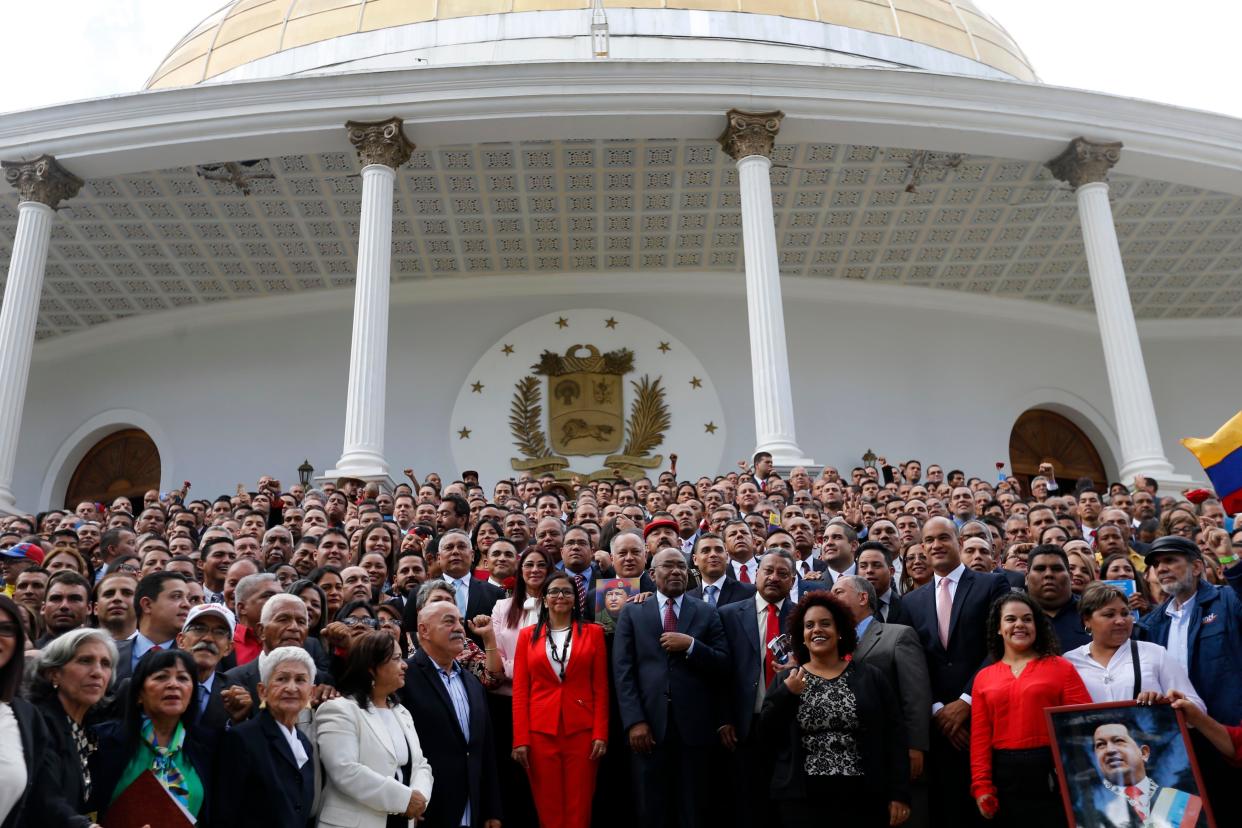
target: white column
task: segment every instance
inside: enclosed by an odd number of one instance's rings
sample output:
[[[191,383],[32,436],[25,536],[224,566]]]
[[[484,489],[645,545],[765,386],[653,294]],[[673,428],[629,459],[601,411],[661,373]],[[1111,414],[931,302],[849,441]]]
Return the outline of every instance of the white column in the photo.
[[[779,113],[747,113],[732,109],[728,114],[728,126],[719,140],[725,152],[735,159],[739,177],[756,435],[756,451],[771,452],[775,466],[815,465],[797,445],[780,281],[778,253],[770,180],[770,154],[783,115]]]
[[[0,315],[0,513],[16,512],[13,483],[20,430],[55,207],[60,201],[76,194],[82,182],[67,172],[49,155],[30,162],[5,162],[6,179],[21,192],[16,231]]]
[[[1129,484],[1137,473],[1164,481],[1180,480],[1164,453],[1108,195],[1107,172],[1120,159],[1120,143],[1099,144],[1078,138],[1048,166],[1054,175],[1075,188],[1082,234],[1105,361],[1121,455],[1118,460],[1121,479]]]
[[[362,196],[349,378],[347,387],[343,451],[335,469],[328,471],[325,477],[349,477],[365,480],[388,481],[388,465],[384,456],[385,409],[393,202],[396,169],[408,159],[413,147],[403,134],[401,120],[394,118],[382,123],[347,123],[350,139],[357,149],[362,164]]]

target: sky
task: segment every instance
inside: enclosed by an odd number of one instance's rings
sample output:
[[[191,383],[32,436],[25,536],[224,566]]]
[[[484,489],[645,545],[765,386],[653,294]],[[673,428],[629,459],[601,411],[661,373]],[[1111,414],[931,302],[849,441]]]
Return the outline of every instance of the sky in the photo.
[[[1242,27],[1242,4],[1232,0],[975,0],[976,4],[1006,28],[1024,50],[1044,83],[1148,99],[1242,117],[1242,97],[1237,91],[1236,38]],[[5,0],[4,21],[9,34],[0,53],[0,77],[8,79],[0,93],[0,113],[139,90],[177,40],[226,1],[220,0]]]

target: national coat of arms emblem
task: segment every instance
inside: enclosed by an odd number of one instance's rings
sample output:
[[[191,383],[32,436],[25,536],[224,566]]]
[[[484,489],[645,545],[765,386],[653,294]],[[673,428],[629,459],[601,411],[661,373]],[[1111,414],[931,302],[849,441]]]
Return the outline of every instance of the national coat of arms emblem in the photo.
[[[594,345],[574,344],[563,355],[544,350],[538,363],[531,367],[532,373],[517,381],[510,411],[510,430],[516,446],[525,457],[511,459],[512,469],[542,474],[548,472],[564,478],[575,476],[593,477],[641,476],[660,465],[664,457],[650,454],[661,445],[671,421],[660,376],[653,380],[647,375],[629,383],[635,395],[627,422],[624,416],[624,380],[633,371],[634,355],[630,349],[620,349],[601,354]],[[605,455],[604,469],[588,474],[568,471],[568,456],[588,457]],[[544,392],[548,411],[546,430],[543,416]]]

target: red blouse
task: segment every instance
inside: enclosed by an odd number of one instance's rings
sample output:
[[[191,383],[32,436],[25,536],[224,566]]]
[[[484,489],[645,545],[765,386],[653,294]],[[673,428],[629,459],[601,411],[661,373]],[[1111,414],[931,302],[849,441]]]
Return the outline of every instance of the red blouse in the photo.
[[[1044,711],[1048,707],[1077,704],[1090,704],[1092,700],[1076,670],[1068,661],[1058,656],[1048,656],[1029,662],[1017,678],[1006,663],[998,662],[983,669],[975,677],[972,692],[971,744],[972,796],[997,793],[992,780],[992,749],[1016,750],[1050,746],[1050,741]]]

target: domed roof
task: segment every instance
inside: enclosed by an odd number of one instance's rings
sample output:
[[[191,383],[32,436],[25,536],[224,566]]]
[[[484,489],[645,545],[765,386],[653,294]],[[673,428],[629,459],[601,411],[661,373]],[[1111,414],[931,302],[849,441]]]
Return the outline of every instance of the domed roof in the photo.
[[[146,88],[185,86],[210,81],[239,67],[325,41],[423,23],[493,15],[580,10],[589,15],[592,0],[233,0],[187,33],[148,80]],[[970,0],[604,0],[604,9],[666,10],[739,13],[814,22],[919,44],[995,70],[1004,75],[1026,81],[1036,80],[1034,71],[1013,38]],[[531,33],[529,29],[520,37],[564,37],[564,32]],[[830,49],[867,57],[866,49]],[[928,68],[915,62],[904,61],[904,65]],[[746,39],[744,35],[732,35],[730,39]],[[496,40],[515,36],[504,33]]]

